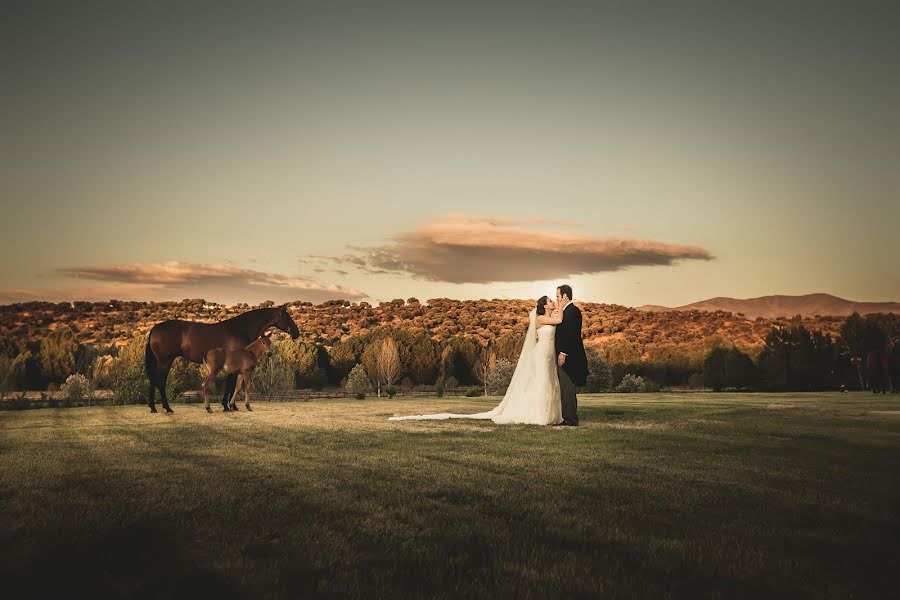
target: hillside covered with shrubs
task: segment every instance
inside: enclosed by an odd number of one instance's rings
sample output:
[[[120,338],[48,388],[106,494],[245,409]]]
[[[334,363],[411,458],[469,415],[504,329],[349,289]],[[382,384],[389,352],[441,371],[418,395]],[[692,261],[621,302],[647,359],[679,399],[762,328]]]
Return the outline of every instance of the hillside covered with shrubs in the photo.
[[[590,389],[650,390],[660,386],[725,389],[831,389],[869,386],[863,364],[868,352],[893,346],[897,337],[897,315],[756,319],[722,311],[648,312],[617,305],[579,302],[584,318],[583,332],[591,363]],[[291,371],[291,377],[272,375],[282,388],[345,385],[355,366],[362,365],[372,389],[420,386],[472,386],[493,394],[501,390],[517,359],[532,302],[511,300],[464,301],[441,298],[421,302],[412,298],[373,305],[339,300],[322,303],[295,302],[288,305],[302,336],[295,342],[279,332],[271,359]],[[272,303],[252,307],[245,304],[228,307],[198,299],[175,302],[34,302],[0,306],[0,390],[54,389],[74,374],[83,374],[94,386],[133,390],[119,395],[134,402],[145,393],[146,380],[140,372],[144,341],[153,324],[170,318],[214,322]],[[170,380],[174,397],[183,389],[197,389],[200,367],[177,360]],[[397,363],[386,372],[384,361]]]

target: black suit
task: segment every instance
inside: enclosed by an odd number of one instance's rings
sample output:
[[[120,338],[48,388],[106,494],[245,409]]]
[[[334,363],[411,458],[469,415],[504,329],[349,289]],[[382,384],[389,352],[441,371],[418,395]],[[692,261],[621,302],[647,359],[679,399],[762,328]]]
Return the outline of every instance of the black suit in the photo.
[[[588,373],[587,360],[582,338],[582,318],[581,311],[573,303],[569,303],[564,310],[562,321],[556,328],[555,337],[555,346],[557,354],[562,353],[567,354],[564,366],[558,369],[560,379],[562,414],[564,422],[571,424],[578,424],[576,385],[585,385]]]

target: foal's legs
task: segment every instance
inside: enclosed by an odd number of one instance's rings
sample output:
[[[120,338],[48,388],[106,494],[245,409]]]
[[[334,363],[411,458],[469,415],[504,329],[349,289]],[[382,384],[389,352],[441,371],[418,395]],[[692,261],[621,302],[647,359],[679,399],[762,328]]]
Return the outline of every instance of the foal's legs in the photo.
[[[208,413],[212,413],[209,402],[209,388],[214,385],[214,380],[219,370],[214,370],[208,363],[207,366],[209,372],[203,382],[202,388],[205,408]]]
[[[250,381],[247,373],[243,373],[242,376],[244,392],[246,410],[252,411],[249,395],[250,389]]]
[[[238,411],[236,403],[236,399],[240,393],[243,386],[243,374],[239,372],[237,376],[241,376],[241,383],[235,385],[235,389],[233,394],[230,399],[229,404],[232,411]]]

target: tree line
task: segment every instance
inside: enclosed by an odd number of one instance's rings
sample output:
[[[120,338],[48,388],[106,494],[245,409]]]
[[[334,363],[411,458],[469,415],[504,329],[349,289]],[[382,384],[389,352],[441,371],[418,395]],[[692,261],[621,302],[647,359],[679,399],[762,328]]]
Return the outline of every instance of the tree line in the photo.
[[[770,329],[761,348],[750,353],[719,340],[689,354],[658,348],[643,352],[623,342],[588,348],[590,375],[586,391],[644,391],[667,387],[781,391],[806,391],[872,388],[873,374],[867,363],[873,353],[882,352],[895,371],[900,353],[894,351],[900,334],[897,315],[852,315],[845,320],[837,338],[805,327],[799,317]],[[441,390],[462,386],[487,394],[502,393],[511,378],[524,339],[524,331],[511,331],[486,342],[479,338],[461,336],[438,341],[425,334],[396,328],[382,327],[327,345],[305,340],[279,339],[261,366],[257,393],[297,388],[352,387],[355,393],[393,394],[398,389],[429,385]],[[0,339],[0,390],[55,390],[74,374],[84,377],[92,387],[114,389],[121,401],[143,401],[149,384],[143,372],[143,353],[147,335],[137,335],[122,347],[95,347],[79,343],[73,330],[61,327],[46,335],[39,343]],[[182,392],[199,388],[202,367],[177,358],[169,378],[170,397],[176,399]],[[352,371],[360,371],[351,381]]]

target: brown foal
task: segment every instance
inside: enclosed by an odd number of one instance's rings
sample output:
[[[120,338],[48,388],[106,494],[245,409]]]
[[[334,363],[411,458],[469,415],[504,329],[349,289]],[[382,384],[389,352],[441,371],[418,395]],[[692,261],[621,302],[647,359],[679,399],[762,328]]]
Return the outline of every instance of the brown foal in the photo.
[[[208,396],[209,387],[214,385],[215,376],[223,369],[230,375],[239,373],[241,377],[241,384],[235,387],[234,395],[230,398],[230,408],[235,409],[235,400],[243,387],[246,410],[252,411],[249,397],[250,375],[257,365],[261,354],[270,350],[272,343],[270,337],[264,335],[241,350],[227,350],[223,348],[215,348],[208,351],[205,358],[205,363],[209,372],[203,382],[203,387],[204,402],[206,410],[211,413]]]

